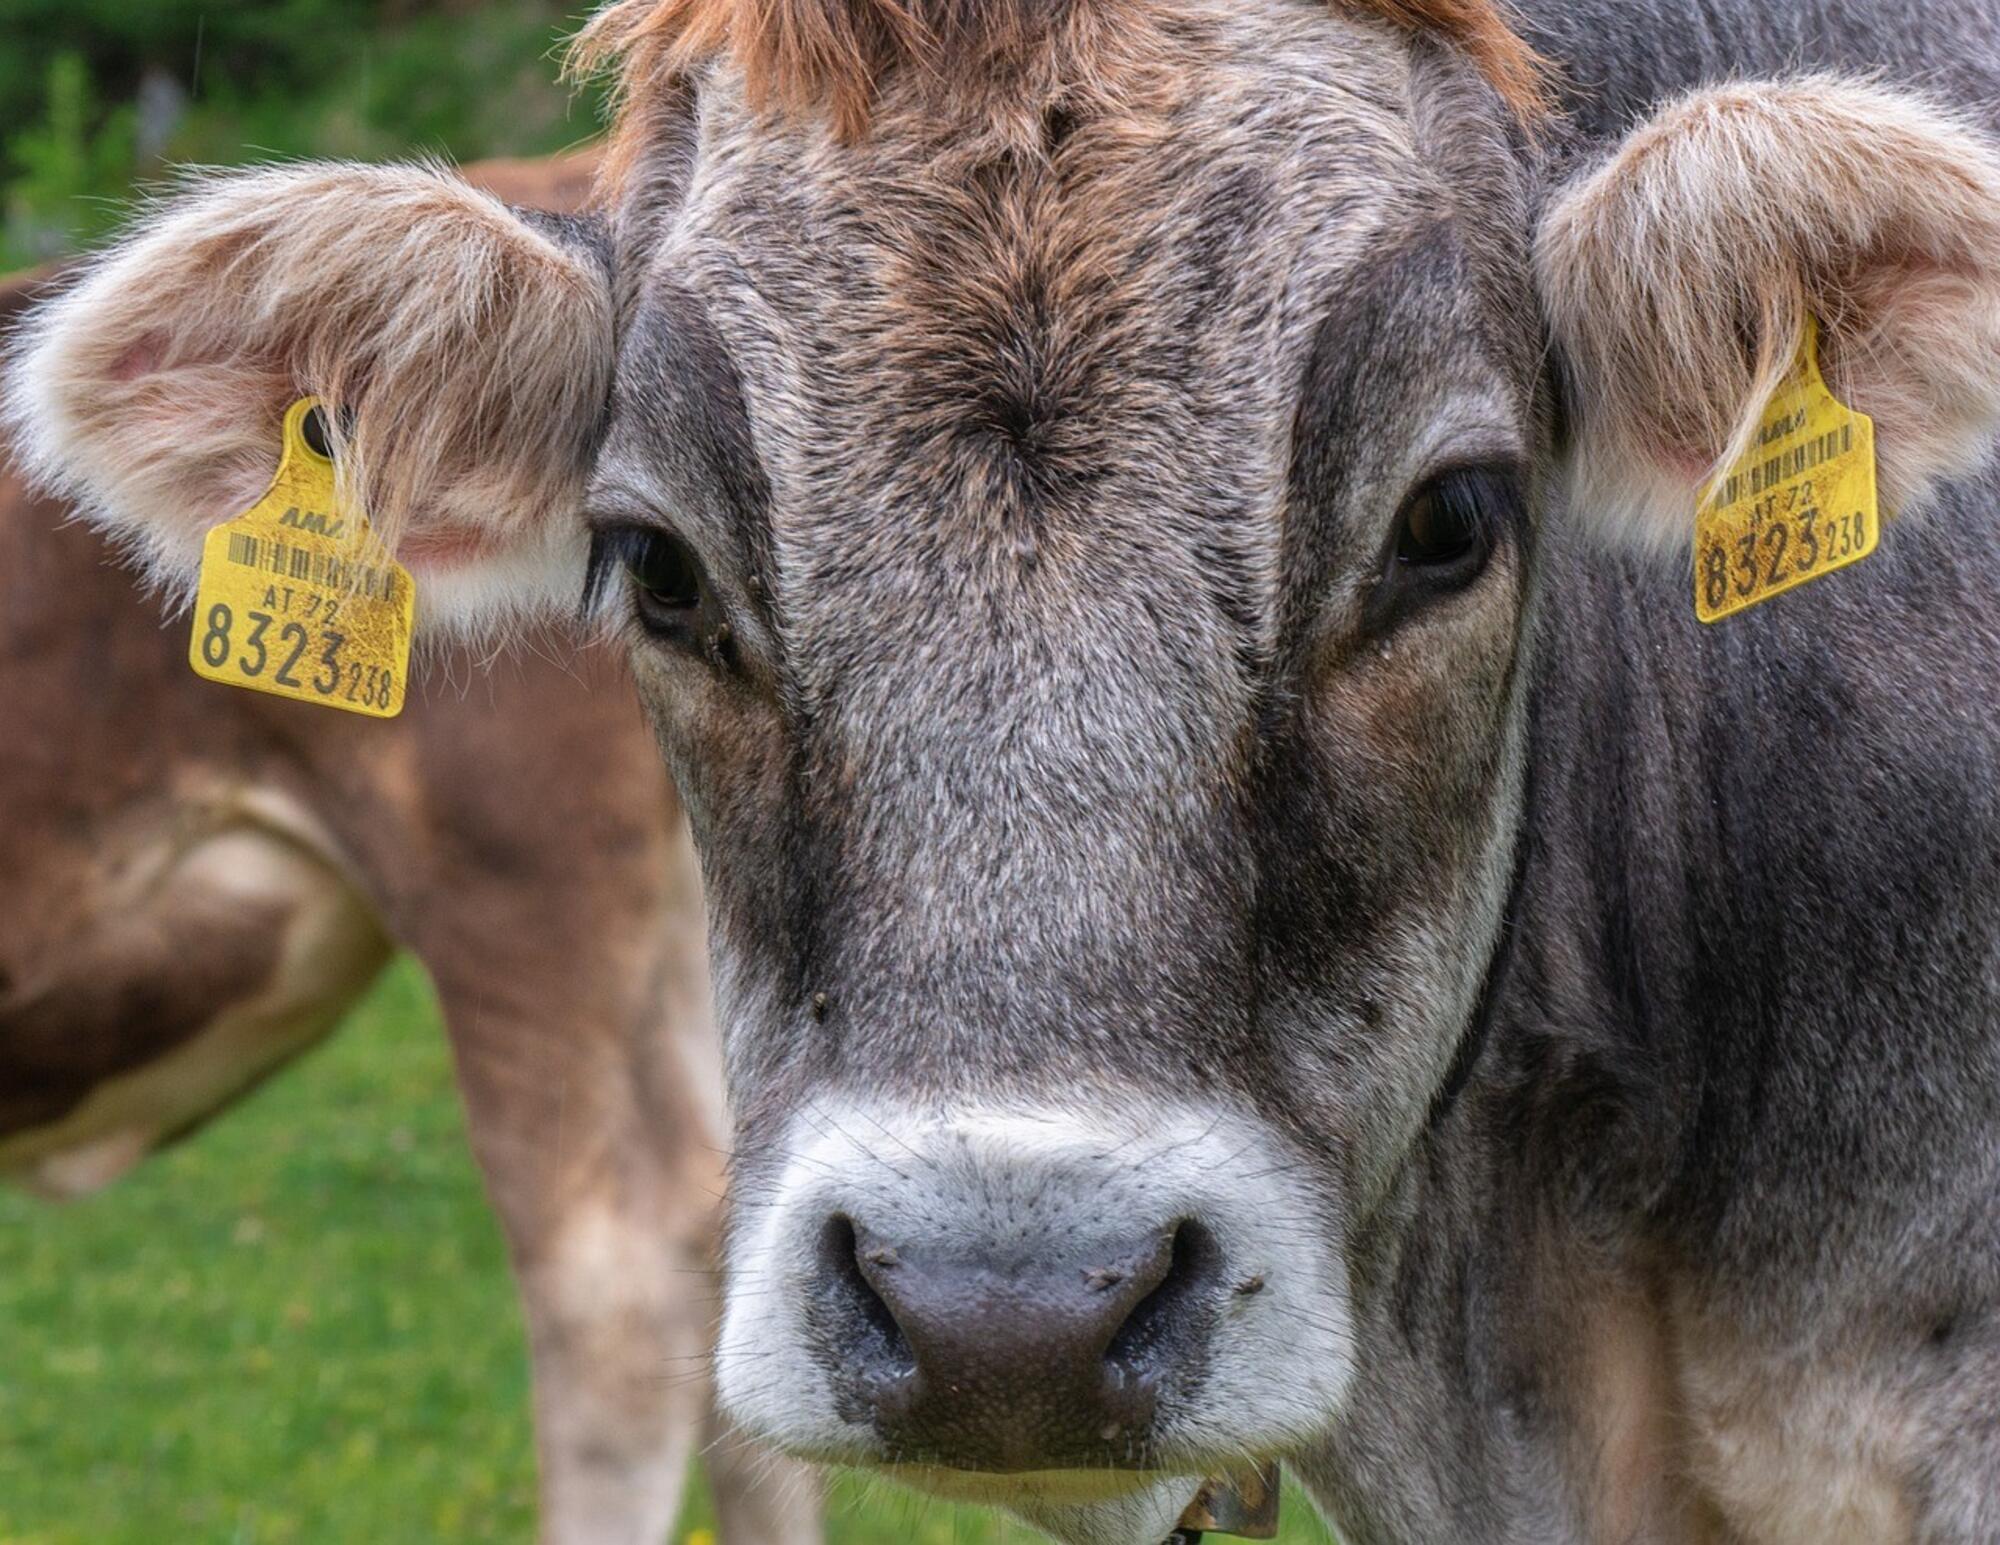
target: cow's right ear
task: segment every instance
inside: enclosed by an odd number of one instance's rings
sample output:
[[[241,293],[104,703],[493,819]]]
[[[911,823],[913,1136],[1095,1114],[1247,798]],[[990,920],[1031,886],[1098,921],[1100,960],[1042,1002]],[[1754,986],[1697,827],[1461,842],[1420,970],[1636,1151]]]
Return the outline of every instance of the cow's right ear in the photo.
[[[275,472],[286,408],[306,394],[325,401],[343,484],[416,577],[425,621],[472,628],[577,603],[586,542],[577,512],[608,396],[614,352],[608,264],[587,223],[518,213],[441,168],[308,164],[210,176],[170,202],[25,323],[12,348],[4,404],[14,443],[31,476],[141,555],[158,578],[178,589],[191,585],[206,530],[251,506]]]

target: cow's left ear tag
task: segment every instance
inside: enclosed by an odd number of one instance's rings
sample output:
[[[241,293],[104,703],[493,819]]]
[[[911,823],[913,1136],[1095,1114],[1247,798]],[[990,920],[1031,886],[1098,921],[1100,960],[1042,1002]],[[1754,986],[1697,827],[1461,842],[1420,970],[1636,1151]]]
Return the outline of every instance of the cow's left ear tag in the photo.
[[[1872,420],[1837,400],[1824,380],[1818,364],[1818,323],[1809,314],[1791,372],[1769,403],[1750,451],[1698,495],[1695,525],[1695,609],[1701,622],[1713,623],[1867,557],[1874,551],[1880,530]]]
[[[294,403],[285,416],[281,462],[269,490],[249,511],[209,531],[203,549],[189,658],[195,673],[208,680],[380,718],[400,714],[405,698],[415,597],[410,574],[386,552],[362,512],[341,504],[323,413],[314,398]]]

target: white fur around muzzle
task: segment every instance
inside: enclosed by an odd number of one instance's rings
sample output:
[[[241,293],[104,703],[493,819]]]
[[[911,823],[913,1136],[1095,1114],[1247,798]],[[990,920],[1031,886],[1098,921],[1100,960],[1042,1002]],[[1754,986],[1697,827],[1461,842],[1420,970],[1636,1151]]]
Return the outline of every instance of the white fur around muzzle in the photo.
[[[812,1352],[805,1308],[816,1268],[816,1243],[828,1219],[844,1215],[870,1231],[947,1252],[1001,1251],[1027,1236],[1199,1223],[1220,1245],[1232,1280],[1262,1279],[1255,1293],[1232,1295],[1217,1317],[1197,1397],[1161,1416],[1155,1451],[1177,1478],[1051,1473],[1005,1476],[896,1471],[896,1478],[942,1494],[1009,1507],[1064,1539],[1151,1545],[1171,1526],[1199,1474],[1215,1465],[1291,1451],[1335,1419],[1350,1378],[1352,1337],[1340,1243],[1325,1204],[1306,1188],[1302,1160],[1248,1112],[1187,1108],[926,1110],[854,1103],[815,1106],[794,1118],[774,1180],[735,1197],[741,1222],[730,1255],[717,1378],[724,1407],[747,1431],[794,1454],[824,1462],[870,1465],[887,1459],[870,1427],[840,1415],[830,1379]]]

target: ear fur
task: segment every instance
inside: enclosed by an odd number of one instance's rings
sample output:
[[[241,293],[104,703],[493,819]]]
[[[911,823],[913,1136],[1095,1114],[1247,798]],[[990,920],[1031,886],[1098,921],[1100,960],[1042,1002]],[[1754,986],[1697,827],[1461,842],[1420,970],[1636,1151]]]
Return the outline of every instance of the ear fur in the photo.
[[[343,480],[384,537],[418,571],[429,612],[440,595],[472,610],[539,583],[549,562],[571,564],[563,604],[574,604],[581,538],[572,519],[608,396],[613,348],[608,273],[586,244],[557,238],[556,221],[530,221],[441,167],[307,164],[205,176],[160,208],[64,293],[32,314],[15,340],[4,385],[4,419],[31,478],[143,555],[157,578],[179,585],[191,580],[206,529],[251,505],[275,470],[283,412],[300,395],[327,401]]]
[[[1699,91],[1666,106],[1628,136],[1607,161],[1557,193],[1537,238],[1538,281],[1571,392],[1570,505],[1582,517],[1644,547],[1686,543],[1699,486],[1748,448],[1769,399],[1796,357],[1808,312],[1821,322],[1821,367],[1836,397],[1875,419],[1879,487],[1886,512],[1914,512],[1938,482],[1986,461],[2000,417],[2000,153],[1964,120],[1919,98],[1871,83],[1823,76],[1776,83],[1743,82]]]

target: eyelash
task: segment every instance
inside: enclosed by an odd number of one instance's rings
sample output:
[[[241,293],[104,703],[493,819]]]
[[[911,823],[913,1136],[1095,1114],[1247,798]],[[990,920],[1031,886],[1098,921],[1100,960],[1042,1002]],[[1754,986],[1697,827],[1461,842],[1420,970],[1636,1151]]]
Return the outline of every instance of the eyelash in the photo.
[[[613,576],[624,572],[628,556],[645,538],[641,528],[627,526],[592,527],[579,612],[586,621],[599,615]]]

